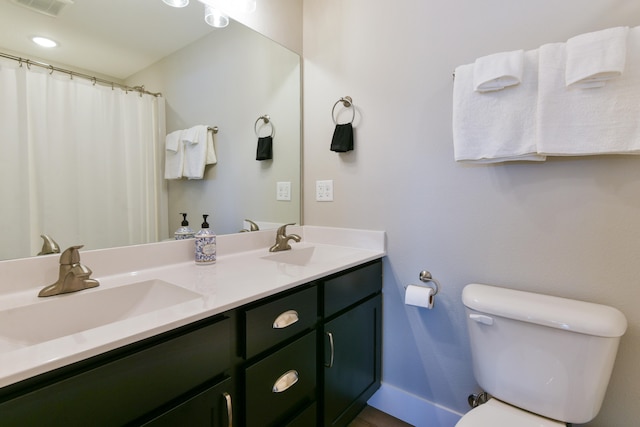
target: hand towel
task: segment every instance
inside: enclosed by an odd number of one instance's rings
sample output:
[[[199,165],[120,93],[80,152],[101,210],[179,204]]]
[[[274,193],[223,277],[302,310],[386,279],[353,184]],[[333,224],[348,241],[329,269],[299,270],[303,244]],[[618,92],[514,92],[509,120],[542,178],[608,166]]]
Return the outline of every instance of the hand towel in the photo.
[[[207,139],[207,126],[201,125],[197,125],[185,131],[187,137],[183,136],[182,139],[188,143],[184,144],[184,163],[183,176],[192,179],[202,179],[204,175],[205,166],[207,158],[207,148],[208,144]]]
[[[539,139],[538,148],[540,153],[559,156],[566,155],[573,156],[607,154],[640,154],[640,94],[640,26],[629,31],[625,73],[618,78],[611,80],[602,88],[595,90],[570,90],[565,84],[566,44],[557,43],[541,46],[540,51],[538,117],[537,130]]]
[[[207,138],[206,161],[206,165],[212,165],[217,163],[217,157],[215,152],[214,143],[214,135],[213,131],[209,130],[207,126]]]
[[[330,150],[336,152],[346,152],[350,151],[354,149],[354,141],[353,128],[351,123],[346,123],[344,124],[337,124],[333,135]]]
[[[183,130],[181,137],[181,141],[182,140],[184,144],[196,144],[200,141],[198,141],[200,126],[195,126],[188,129]]]
[[[258,140],[256,154],[256,160],[260,161],[265,160],[269,160],[273,158],[272,151],[272,145],[273,141],[271,136],[267,136],[265,137],[259,137]]]
[[[460,162],[491,163],[521,160],[534,161],[542,161],[546,158],[537,154],[535,121],[537,105],[537,67],[538,55],[537,50],[524,52],[522,81],[519,86],[506,91],[479,93],[474,90],[474,63],[456,67],[453,95],[453,139],[455,160]]]
[[[182,177],[183,169],[183,161],[184,155],[183,144],[181,138],[182,131],[178,130],[170,133],[166,136],[165,151],[165,179],[179,179]]]
[[[624,71],[627,47],[628,27],[618,27],[584,34],[569,39],[566,44],[566,65],[565,78],[567,87],[594,88],[603,87],[608,80],[621,76]]]
[[[473,78],[473,87],[476,92],[487,92],[501,90],[507,87],[519,84],[522,80],[524,63],[524,50],[515,50],[517,51],[503,52],[489,55],[476,59],[475,64]]]

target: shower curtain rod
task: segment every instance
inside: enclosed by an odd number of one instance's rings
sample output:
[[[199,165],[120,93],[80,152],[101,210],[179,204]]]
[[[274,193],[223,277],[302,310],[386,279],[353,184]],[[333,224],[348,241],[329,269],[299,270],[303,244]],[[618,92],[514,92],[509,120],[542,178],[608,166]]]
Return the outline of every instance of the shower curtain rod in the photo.
[[[117,83],[85,74],[57,67],[41,62],[12,55],[6,53],[0,52],[0,57],[10,59],[19,62],[21,67],[24,63],[29,69],[31,65],[49,69],[51,74],[55,71],[67,74],[72,78],[75,76],[92,81],[94,85],[98,83],[114,88],[117,87],[127,92],[137,92],[141,96],[144,94],[150,95],[156,97],[161,97],[162,93],[158,92],[156,93],[148,91],[145,89],[144,85],[131,87],[123,84]]]

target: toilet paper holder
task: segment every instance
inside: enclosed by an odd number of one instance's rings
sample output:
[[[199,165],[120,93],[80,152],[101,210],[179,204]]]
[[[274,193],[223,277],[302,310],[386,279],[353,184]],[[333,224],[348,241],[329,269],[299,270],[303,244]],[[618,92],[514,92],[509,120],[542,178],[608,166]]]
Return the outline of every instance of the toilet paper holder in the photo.
[[[433,290],[433,296],[437,295],[437,294],[439,290],[440,284],[437,279],[433,278],[430,272],[425,270],[422,270],[419,275],[419,279],[424,283],[430,283],[434,286],[430,286]]]

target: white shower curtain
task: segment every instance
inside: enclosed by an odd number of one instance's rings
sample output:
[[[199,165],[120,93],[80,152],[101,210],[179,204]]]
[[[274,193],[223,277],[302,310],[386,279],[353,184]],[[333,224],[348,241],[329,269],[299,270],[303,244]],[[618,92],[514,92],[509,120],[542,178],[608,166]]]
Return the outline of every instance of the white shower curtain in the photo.
[[[41,234],[48,234],[56,240],[63,250],[69,246],[83,243],[87,249],[151,242],[164,237],[166,217],[166,185],[162,179],[161,156],[165,132],[163,99],[93,84],[88,80],[32,66],[31,69],[12,60],[0,60],[0,213],[0,259],[37,255],[42,245]]]

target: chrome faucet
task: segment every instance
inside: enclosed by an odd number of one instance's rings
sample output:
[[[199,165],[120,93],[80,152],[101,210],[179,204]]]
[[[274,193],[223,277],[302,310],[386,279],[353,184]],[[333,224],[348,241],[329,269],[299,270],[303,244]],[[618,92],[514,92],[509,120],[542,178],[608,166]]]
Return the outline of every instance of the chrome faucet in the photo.
[[[60,259],[59,277],[57,282],[42,289],[37,296],[42,297],[46,297],[66,293],[74,292],[99,286],[99,281],[90,278],[92,271],[87,267],[80,263],[80,257],[79,250],[83,245],[73,246],[67,249],[61,254]]]
[[[292,249],[288,242],[289,240],[293,240],[297,242],[301,242],[301,238],[298,234],[294,234],[286,235],[286,227],[289,225],[295,225],[295,223],[290,223],[282,226],[277,229],[276,238],[276,243],[270,247],[269,252],[275,252],[282,251]]]

